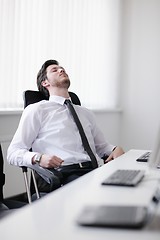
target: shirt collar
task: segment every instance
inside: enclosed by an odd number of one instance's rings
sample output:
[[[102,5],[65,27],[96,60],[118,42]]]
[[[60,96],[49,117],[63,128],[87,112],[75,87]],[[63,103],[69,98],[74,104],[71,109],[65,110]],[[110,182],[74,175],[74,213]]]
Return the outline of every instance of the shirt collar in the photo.
[[[67,99],[61,96],[52,95],[49,97],[49,101],[52,101],[58,103],[62,105],[64,105],[64,101]],[[71,100],[70,97],[69,99]]]

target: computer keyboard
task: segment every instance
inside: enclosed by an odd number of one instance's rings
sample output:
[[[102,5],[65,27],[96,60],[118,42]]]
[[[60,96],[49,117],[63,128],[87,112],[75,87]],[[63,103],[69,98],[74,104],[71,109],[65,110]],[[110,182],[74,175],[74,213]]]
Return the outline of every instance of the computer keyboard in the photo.
[[[136,161],[141,162],[148,162],[149,158],[151,154],[151,152],[147,152],[145,153],[138,158],[137,157]]]
[[[141,170],[122,169],[121,169],[119,169],[114,172],[102,182],[102,185],[109,185],[126,186],[135,186],[143,179],[145,171]]]

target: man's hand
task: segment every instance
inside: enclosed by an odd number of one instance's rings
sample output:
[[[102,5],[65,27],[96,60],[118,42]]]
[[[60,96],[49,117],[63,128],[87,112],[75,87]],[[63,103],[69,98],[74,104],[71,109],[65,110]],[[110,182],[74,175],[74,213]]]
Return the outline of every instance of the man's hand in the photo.
[[[122,148],[118,146],[117,146],[113,152],[112,150],[112,152],[106,160],[104,160],[104,163],[107,163],[112,160],[118,157],[123,154],[124,154],[124,152]]]
[[[61,166],[61,164],[65,161],[60,158],[56,156],[51,156],[44,154],[41,156],[41,159],[39,164],[41,167],[48,168],[56,168]]]

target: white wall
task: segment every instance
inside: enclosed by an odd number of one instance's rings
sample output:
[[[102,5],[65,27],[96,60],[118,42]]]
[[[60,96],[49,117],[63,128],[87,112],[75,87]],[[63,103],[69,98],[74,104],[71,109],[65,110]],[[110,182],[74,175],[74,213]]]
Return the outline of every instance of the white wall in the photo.
[[[125,0],[123,1],[122,44],[121,58],[122,62],[121,89],[121,97],[123,113],[121,120],[121,144],[128,149],[132,148],[149,149],[152,147],[160,120],[160,24],[160,0]]]

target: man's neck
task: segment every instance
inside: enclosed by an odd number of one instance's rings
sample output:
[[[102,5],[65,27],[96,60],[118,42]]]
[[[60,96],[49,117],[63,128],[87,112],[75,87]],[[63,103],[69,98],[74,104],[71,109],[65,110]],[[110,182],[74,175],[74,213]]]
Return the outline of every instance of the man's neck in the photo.
[[[51,97],[53,95],[60,96],[66,98],[67,98],[71,97],[69,96],[68,89],[60,88],[56,88],[52,89],[49,93]]]

